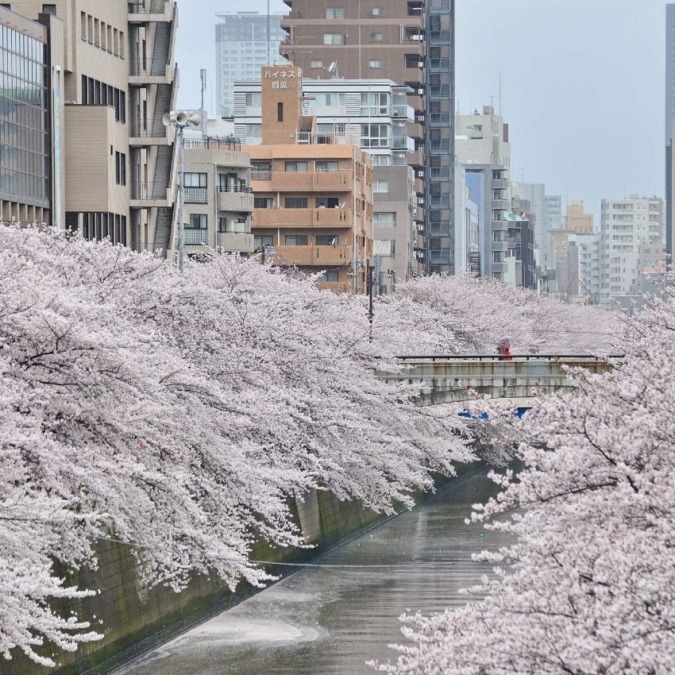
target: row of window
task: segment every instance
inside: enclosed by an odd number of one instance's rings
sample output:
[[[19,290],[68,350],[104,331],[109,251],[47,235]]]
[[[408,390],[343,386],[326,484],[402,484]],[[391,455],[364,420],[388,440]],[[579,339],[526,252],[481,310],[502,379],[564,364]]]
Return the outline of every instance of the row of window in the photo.
[[[345,12],[344,8],[325,8],[325,18],[328,20],[341,20],[345,18]],[[385,11],[384,7],[373,7],[371,10],[371,16],[385,16]]]
[[[40,64],[44,64],[44,44],[38,40],[35,39],[6,25],[0,25],[0,52],[5,52],[17,55]]]
[[[79,227],[78,222],[78,216],[82,215],[82,236],[88,240],[95,240],[99,241],[108,238],[115,244],[127,245],[127,220],[126,216],[118,214],[106,212],[86,212],[79,214],[76,212],[66,212],[66,227],[72,231],[77,231]]]
[[[6,193],[17,197],[44,201],[49,199],[48,182],[47,178],[29,173],[11,170],[2,163],[0,163],[0,192]]]
[[[336,234],[316,234],[312,235],[313,241],[313,245],[320,246],[329,246],[334,247],[339,245],[339,236]],[[284,236],[284,246],[306,246],[310,245],[310,235],[304,234],[289,234]],[[274,246],[273,235],[255,235],[254,239],[256,248],[262,246]]]
[[[126,185],[126,154],[121,152],[115,151],[115,168],[116,184],[121,185]]]
[[[314,201],[315,203],[314,208],[344,208],[347,204],[338,197],[316,197]],[[285,197],[284,202],[284,208],[303,209],[309,208],[309,201],[307,197]],[[254,208],[265,209],[272,209],[276,208],[276,201],[271,197],[254,197]]]
[[[98,48],[122,59],[125,59],[125,33],[82,11],[80,12],[81,24],[81,39]]]
[[[42,128],[36,127],[23,126],[6,121],[0,123],[0,146],[10,147],[29,152],[46,155],[47,151],[47,137]],[[0,105],[3,99],[0,96]]]
[[[82,105],[104,105],[113,107],[115,111],[115,120],[126,124],[126,92],[89,77],[82,75]]]

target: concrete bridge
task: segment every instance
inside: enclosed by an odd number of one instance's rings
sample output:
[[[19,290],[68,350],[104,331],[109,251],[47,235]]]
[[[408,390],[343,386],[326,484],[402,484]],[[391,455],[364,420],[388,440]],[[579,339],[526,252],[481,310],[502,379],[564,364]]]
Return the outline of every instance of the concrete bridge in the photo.
[[[528,354],[524,355],[513,355],[508,359],[495,355],[455,355],[399,356],[405,367],[397,373],[381,372],[380,376],[388,382],[406,382],[420,387],[419,404],[424,406],[465,401],[485,396],[497,399],[521,399],[537,397],[573,387],[567,378],[566,369],[581,367],[596,373],[612,370],[612,360],[620,357],[603,358],[587,355],[560,355]]]

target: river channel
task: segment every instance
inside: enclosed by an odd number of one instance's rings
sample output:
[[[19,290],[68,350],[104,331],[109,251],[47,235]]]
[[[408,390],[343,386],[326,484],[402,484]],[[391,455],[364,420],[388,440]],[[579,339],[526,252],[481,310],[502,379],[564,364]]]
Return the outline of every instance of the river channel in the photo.
[[[492,570],[488,564],[472,562],[471,555],[485,548],[493,549],[508,543],[507,534],[485,532],[478,526],[464,523],[474,503],[484,501],[496,492],[484,469],[474,469],[463,475],[425,503],[389,521],[323,557],[317,567],[307,567],[153,651],[117,672],[136,675],[203,675],[277,673],[374,673],[364,664],[369,659],[390,660],[397,656],[387,645],[403,641],[398,616],[406,610],[434,612],[467,602],[459,590],[471,585]]]

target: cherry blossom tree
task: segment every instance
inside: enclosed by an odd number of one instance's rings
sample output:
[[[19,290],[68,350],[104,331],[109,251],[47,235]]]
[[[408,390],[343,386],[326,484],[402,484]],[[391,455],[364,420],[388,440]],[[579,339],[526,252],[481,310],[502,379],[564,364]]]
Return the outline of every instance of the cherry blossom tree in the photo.
[[[106,244],[94,244],[31,230],[0,228],[0,395],[2,404],[0,435],[0,652],[9,658],[16,647],[43,666],[54,663],[40,648],[47,640],[60,649],[75,650],[79,642],[96,638],[85,618],[62,618],[49,610],[50,597],[76,597],[89,591],[70,587],[54,572],[54,560],[73,567],[96,564],[91,542],[113,536],[132,545],[142,560],[146,583],[166,583],[180,591],[193,571],[215,570],[232,588],[241,577],[258,586],[270,578],[247,559],[258,535],[278,545],[304,545],[289,513],[289,498],[313,488],[330,490],[342,498],[356,498],[372,508],[392,512],[395,502],[411,505],[411,491],[432,487],[431,471],[452,473],[454,463],[472,458],[446,418],[426,414],[411,401],[413,391],[384,384],[374,375],[380,356],[368,340],[368,322],[358,302],[318,291],[312,281],[291,278],[250,261],[217,255],[208,263],[188,265],[184,276],[162,261]]]
[[[404,634],[412,643],[397,646],[400,655],[395,663],[378,665],[380,670],[392,673],[675,673],[675,454],[675,367],[672,355],[675,345],[675,279],[668,279],[662,297],[649,299],[644,310],[623,317],[623,344],[626,354],[609,375],[573,374],[581,392],[544,399],[522,422],[524,441],[519,454],[525,468],[492,476],[501,487],[500,496],[476,507],[472,519],[490,529],[512,532],[518,543],[499,551],[482,553],[482,559],[497,563],[497,575],[471,590],[480,597],[459,609],[428,617],[418,614],[404,616]]]

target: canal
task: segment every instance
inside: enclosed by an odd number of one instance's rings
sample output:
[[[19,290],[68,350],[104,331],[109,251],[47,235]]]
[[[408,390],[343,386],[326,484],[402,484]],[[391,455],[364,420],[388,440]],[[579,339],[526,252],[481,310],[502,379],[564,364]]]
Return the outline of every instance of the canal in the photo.
[[[373,673],[364,663],[370,659],[389,660],[397,655],[386,645],[403,641],[398,616],[406,610],[433,612],[467,601],[458,591],[475,583],[492,570],[488,564],[472,562],[471,555],[486,547],[492,549],[510,542],[505,533],[483,532],[479,526],[464,524],[472,505],[496,493],[483,468],[470,470],[424,504],[389,521],[323,557],[317,567],[307,567],[130,664],[118,672],[136,675],[150,675],[292,673]]]

